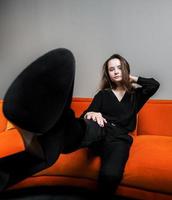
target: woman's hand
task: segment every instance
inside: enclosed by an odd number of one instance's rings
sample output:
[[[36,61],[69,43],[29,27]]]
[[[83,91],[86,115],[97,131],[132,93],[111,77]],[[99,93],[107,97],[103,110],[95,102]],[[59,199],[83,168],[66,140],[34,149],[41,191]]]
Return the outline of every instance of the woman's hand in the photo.
[[[87,112],[84,117],[86,119],[92,120],[96,122],[102,127],[104,127],[104,123],[108,123],[107,122],[105,118],[104,119],[101,113],[99,112]]]
[[[133,83],[137,83],[138,79],[138,77],[130,75],[129,74],[130,82]]]
[[[142,87],[136,82],[138,81],[138,77],[136,76],[129,75],[130,80],[132,87],[136,89]]]

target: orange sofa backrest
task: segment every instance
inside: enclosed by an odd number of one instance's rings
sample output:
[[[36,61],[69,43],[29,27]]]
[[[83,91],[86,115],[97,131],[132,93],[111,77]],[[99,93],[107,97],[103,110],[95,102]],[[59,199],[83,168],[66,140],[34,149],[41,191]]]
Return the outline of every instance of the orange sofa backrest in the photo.
[[[78,117],[87,109],[90,104],[92,100],[92,98],[76,98],[74,97],[72,101],[71,107],[75,112],[75,116]]]
[[[151,135],[163,135],[172,136],[172,100],[149,100],[144,106],[141,110],[138,115],[137,129],[134,133],[134,135],[138,134],[139,135],[144,135],[148,134]],[[82,113],[83,111],[87,109],[90,104],[92,100],[92,98],[78,98],[74,97],[72,101],[71,107],[75,112],[76,117],[79,117]],[[3,100],[0,100],[0,132],[4,131],[6,129],[7,125],[7,121],[2,112],[2,106]]]
[[[153,135],[161,135],[172,136],[172,100],[155,100],[151,99],[153,100],[149,100],[140,111],[138,115],[137,132],[138,135],[148,135],[146,134]]]

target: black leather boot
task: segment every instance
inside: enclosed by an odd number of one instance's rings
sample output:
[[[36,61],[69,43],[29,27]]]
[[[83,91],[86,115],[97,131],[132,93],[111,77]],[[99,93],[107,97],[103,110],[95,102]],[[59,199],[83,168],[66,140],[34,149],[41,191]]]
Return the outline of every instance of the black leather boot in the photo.
[[[41,145],[38,140],[38,134],[36,133],[32,133],[34,132],[27,131],[23,129],[18,128],[19,131],[23,139],[25,146],[25,151],[32,155],[33,156],[39,159],[44,160],[45,158],[43,149]]]
[[[21,72],[11,85],[5,94],[3,106],[3,111],[6,118],[19,128],[25,142],[26,150],[1,159],[0,160],[0,164],[10,175],[7,186],[11,185],[53,164],[63,150],[63,146],[65,129],[65,125],[60,122],[64,111],[69,108],[72,98],[74,80],[75,70],[75,60],[73,55],[69,50],[62,48],[51,51],[40,57]]]
[[[6,93],[4,98],[3,111],[7,119],[19,127],[28,131],[39,133],[45,133],[53,127],[57,122],[61,116],[66,105],[68,103],[72,93],[75,70],[75,62],[73,54],[69,50],[62,48],[51,51],[40,57],[21,72],[11,85]]]

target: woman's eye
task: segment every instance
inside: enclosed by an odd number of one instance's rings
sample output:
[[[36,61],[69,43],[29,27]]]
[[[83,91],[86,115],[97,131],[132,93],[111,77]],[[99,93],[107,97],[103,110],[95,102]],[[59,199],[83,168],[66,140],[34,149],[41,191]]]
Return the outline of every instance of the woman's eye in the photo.
[[[120,65],[119,64],[118,69],[122,69],[122,66]]]
[[[110,72],[114,70],[114,68],[110,68],[109,71]]]

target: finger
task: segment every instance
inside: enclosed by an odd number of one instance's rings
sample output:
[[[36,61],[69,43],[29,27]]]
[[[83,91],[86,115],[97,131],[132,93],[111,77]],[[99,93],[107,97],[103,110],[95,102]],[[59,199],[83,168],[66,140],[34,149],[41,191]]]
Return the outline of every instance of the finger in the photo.
[[[99,125],[100,126],[101,126],[101,122],[100,118],[96,118],[98,119],[96,120]]]
[[[91,119],[91,117],[93,113],[91,112],[87,112],[84,117],[84,118],[89,119]]]
[[[98,123],[101,127],[104,127],[104,122],[102,117],[100,117],[100,119],[99,117],[97,121]]]
[[[93,121],[96,121],[96,117],[97,116],[93,115],[91,117]]]
[[[107,123],[107,121],[104,117],[103,120],[103,122]]]
[[[86,119],[91,119],[91,117],[92,116],[88,115],[87,114]]]

